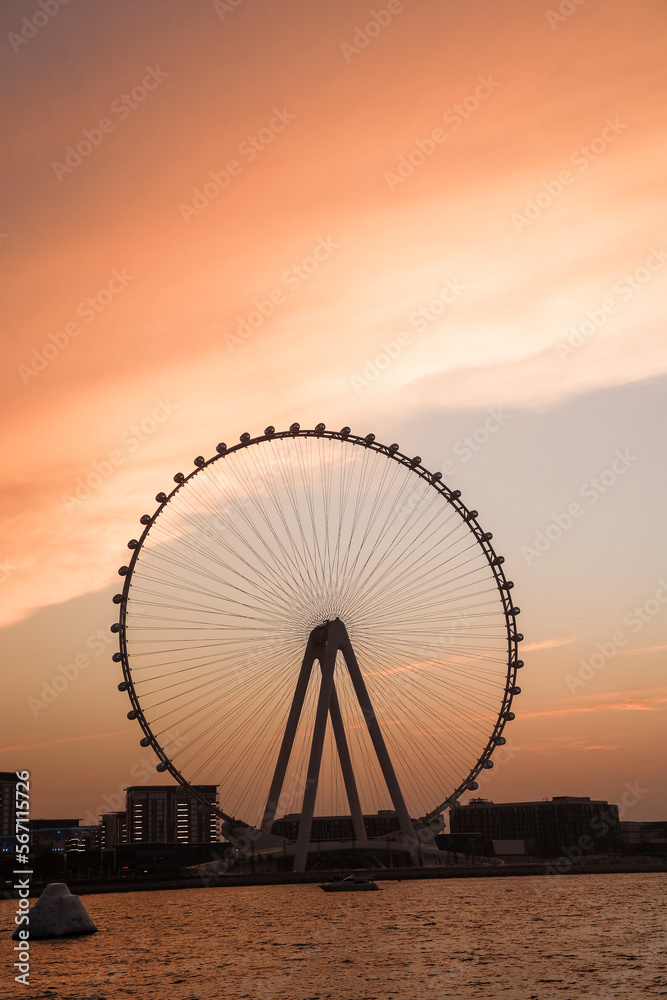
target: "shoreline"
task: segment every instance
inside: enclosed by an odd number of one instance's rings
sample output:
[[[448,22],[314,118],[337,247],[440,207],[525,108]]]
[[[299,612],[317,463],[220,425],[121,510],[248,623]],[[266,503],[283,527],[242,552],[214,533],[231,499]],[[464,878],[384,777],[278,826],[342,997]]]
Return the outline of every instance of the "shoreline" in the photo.
[[[614,865],[572,863],[560,870],[556,868],[559,858],[547,862],[522,865],[489,866],[483,865],[431,868],[355,869],[319,871],[218,875],[203,873],[198,876],[145,878],[131,878],[77,881],[73,878],[65,881],[74,895],[102,894],[124,892],[167,891],[178,889],[218,888],[246,886],[319,884],[333,877],[344,877],[351,873],[363,874],[377,882],[469,878],[548,877],[561,875],[630,874],[667,873],[667,859],[652,859],[642,864],[624,863]],[[30,899],[39,897],[47,882],[32,882],[30,889]],[[14,899],[14,893],[6,884],[0,894],[4,899]]]

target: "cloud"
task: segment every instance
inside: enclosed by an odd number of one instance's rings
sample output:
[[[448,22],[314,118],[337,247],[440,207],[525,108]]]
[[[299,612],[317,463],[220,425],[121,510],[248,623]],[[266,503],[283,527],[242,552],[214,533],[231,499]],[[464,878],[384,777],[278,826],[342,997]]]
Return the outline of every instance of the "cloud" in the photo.
[[[571,750],[576,752],[597,751],[614,751],[622,748],[623,744],[611,743],[589,743],[586,736],[554,736],[539,740],[523,742],[524,748],[535,754],[555,755],[561,751]]]
[[[127,730],[122,730],[103,733],[86,734],[78,736],[71,736],[39,743],[32,742],[25,744],[18,744],[4,747],[0,747],[0,753],[18,752],[16,751],[24,752],[41,749],[46,747],[67,744],[94,741],[119,736],[127,735]]]
[[[549,639],[533,643],[523,644],[521,648],[522,652],[533,651],[550,648],[554,648],[573,643],[578,639],[576,635],[558,639]]]
[[[301,25],[324,59],[310,84],[285,79],[283,100],[298,118],[256,161],[243,162],[243,176],[186,227],[176,207],[266,118],[261,89],[249,91],[212,134],[205,117],[212,84],[197,68],[219,52],[204,12],[187,14],[188,32],[199,31],[196,72],[181,74],[182,105],[166,103],[175,76],[72,177],[35,188],[33,175],[107,102],[108,90],[80,85],[76,60],[62,66],[64,86],[78,98],[41,115],[37,78],[15,93],[19,104],[9,134],[19,186],[2,227],[24,234],[5,264],[8,313],[16,322],[1,346],[8,379],[1,399],[7,422],[1,564],[18,566],[1,611],[4,622],[17,621],[31,610],[107,586],[130,525],[212,428],[245,429],[324,411],[345,422],[409,420],[423,413],[504,405],[517,409],[542,408],[597,389],[655,378],[667,370],[660,268],[629,285],[625,277],[642,268],[660,241],[664,187],[661,162],[665,139],[655,123],[655,85],[663,69],[656,32],[642,23],[623,24],[624,54],[641,72],[628,72],[619,106],[618,73],[602,60],[570,60],[575,100],[560,86],[548,99],[529,84],[532,70],[562,73],[547,30],[534,48],[533,30],[502,15],[506,45],[477,39],[502,84],[496,96],[449,133],[447,146],[392,193],[382,178],[478,79],[462,55],[444,97],[434,17],[456,37],[468,39],[468,14],[429,10],[406,18],[420,43],[405,45],[399,78],[392,71],[378,90],[375,58],[360,57],[354,85],[331,38],[344,37],[349,26],[344,12],[332,4],[327,26]],[[597,163],[576,170],[573,183],[518,232],[511,218],[569,163],[568,157],[604,127],[599,103],[632,121]],[[172,422],[134,450],[132,428],[148,418],[157,397],[176,391],[180,409]],[[107,79],[125,79],[135,58],[109,21],[109,48],[100,55]],[[105,293],[113,268],[132,274],[130,285],[87,322],[79,311],[88,296]],[[83,491],[116,452],[121,463],[79,508],[63,510],[63,496]],[[229,352],[222,335],[257,315],[259,301],[264,318],[238,349]],[[136,154],[140,115],[150,121],[130,192],[118,177]],[[294,275],[321,240],[331,237],[337,249],[295,280]],[[380,357],[382,365],[359,396],[351,380]],[[221,65],[245,72],[243,43]],[[247,44],[265,46],[264,66],[273,65],[274,46],[254,33]],[[440,291],[453,280],[464,290],[444,307]],[[557,351],[575,329],[577,347],[564,360]],[[619,28],[613,20],[601,29],[613,49]],[[56,350],[68,322],[81,329]],[[572,44],[587,51],[589,24]],[[37,564],[28,574],[18,564],[23,552]],[[169,156],[150,136],[169,135]],[[62,238],[61,204],[67,204],[67,241]],[[349,106],[342,143],[339,107]],[[613,313],[591,321],[612,298]],[[40,275],[40,295],[32,294],[35,273]],[[251,32],[241,18],[235,30]]]
[[[614,699],[615,695],[607,696],[607,700],[585,705],[580,704],[565,706],[530,713],[521,713],[521,720],[548,717],[553,717],[614,711],[658,711],[662,705],[667,704],[667,693],[660,692],[653,695],[647,695],[627,693],[623,697]]]
[[[556,339],[546,348],[519,358],[487,365],[480,363],[456,367],[415,378],[405,389],[403,405],[417,411],[427,402],[432,405],[459,408],[500,405],[531,409],[551,406],[579,394],[656,378],[667,371],[667,359],[658,337],[657,322],[642,330],[632,329],[588,344],[568,363],[554,364]]]

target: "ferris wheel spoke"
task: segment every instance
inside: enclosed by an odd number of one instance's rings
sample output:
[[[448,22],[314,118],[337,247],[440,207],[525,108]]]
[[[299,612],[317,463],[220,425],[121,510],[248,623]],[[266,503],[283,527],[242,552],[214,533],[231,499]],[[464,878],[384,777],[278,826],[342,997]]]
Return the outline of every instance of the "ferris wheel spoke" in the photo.
[[[478,548],[475,540],[469,541],[466,547],[462,547],[462,539],[457,537],[441,550],[441,543],[424,537],[419,545],[415,544],[415,539],[412,544],[396,552],[390,571],[383,579],[385,589],[390,587],[395,588],[398,583],[410,580],[415,570],[419,570],[422,574],[432,573],[434,569],[440,572],[451,572],[450,563],[464,553],[468,551],[474,551]],[[446,559],[443,553],[451,548],[457,544],[457,550]],[[443,541],[448,540],[453,535],[458,535],[457,524]],[[424,548],[430,553],[428,558],[424,558]]]
[[[228,535],[234,538],[247,549],[253,559],[238,557],[238,550],[234,554],[242,565],[242,569],[222,557],[224,551],[221,547],[219,534],[211,532],[209,525],[191,514],[189,518],[189,523],[200,530],[203,534],[216,544],[215,548],[205,547],[195,539],[189,538],[188,545],[197,553],[198,559],[194,560],[188,557],[194,571],[217,582],[224,580],[226,585],[255,596],[258,604],[267,603],[267,595],[279,603],[284,602],[284,591],[280,585],[281,580],[279,570],[259,552],[259,547],[245,544],[243,533],[235,522],[228,520]],[[204,560],[215,562],[224,575],[204,570]],[[237,583],[238,578],[251,586],[251,590],[247,591]],[[180,554],[179,561],[184,558]]]
[[[229,560],[230,550],[222,547],[220,536],[212,533],[206,524],[199,524],[200,530],[209,535],[215,544],[215,548],[204,548],[200,543],[194,546],[201,558],[207,558],[216,562],[225,573],[231,573],[245,581],[254,583],[253,593],[258,595],[257,599],[260,603],[264,594],[280,604],[284,603],[284,590],[281,586],[284,582],[285,570],[277,559],[269,558],[259,550],[266,547],[265,541],[260,535],[258,545],[247,544],[247,534],[237,520],[228,519],[227,536],[235,539],[242,548],[236,547],[232,554],[243,564],[243,571],[234,566]],[[245,521],[254,534],[254,525],[243,507],[239,520]],[[239,557],[239,551],[248,551],[249,558]],[[227,552],[228,558],[222,559],[223,552]],[[290,566],[291,571],[296,567]],[[251,574],[255,577],[253,582]]]
[[[246,490],[253,508],[259,515],[273,540],[276,550],[280,552],[284,560],[284,565],[290,566],[293,576],[299,579],[301,586],[311,587],[314,583],[307,560],[304,555],[303,547],[298,545],[291,529],[280,499],[280,495],[277,491],[271,490],[270,485],[260,476],[260,485],[265,488],[267,498],[271,505],[270,509],[266,510],[252,492],[252,474],[248,473],[241,481]],[[275,512],[290,544],[291,554],[280,538],[271,521],[269,513],[272,508]],[[267,544],[267,550],[271,553],[271,547]],[[255,457],[254,452],[251,457]]]
[[[325,580],[330,589],[333,583],[331,542],[330,537],[331,526],[330,522],[331,512],[331,505],[333,497],[333,484],[334,468],[331,459],[330,448],[325,449],[325,441],[320,438],[319,447],[320,490],[323,504],[323,523]]]
[[[397,582],[408,572],[411,565],[419,562],[413,545],[407,544],[400,548],[390,546],[386,544],[385,549],[376,561],[369,566],[363,582],[366,587],[372,586],[373,579],[382,580],[384,591],[395,588]],[[431,551],[435,550],[454,535],[454,539],[444,550],[460,544],[459,524],[455,523],[450,531],[440,540],[434,543],[431,538]],[[381,571],[387,563],[390,567],[388,572],[381,575]],[[401,569],[401,564],[410,557],[411,563]],[[435,559],[436,555],[432,554],[431,558]]]
[[[306,531],[303,521],[294,469],[294,462],[284,461],[283,449],[279,446],[276,452],[276,460],[281,480],[281,488],[285,493],[288,504],[287,509],[283,505],[280,498],[281,490],[272,490],[267,487],[267,492],[289,538],[290,542],[302,565],[307,578],[303,578],[303,585],[307,587],[312,591],[317,587],[317,570],[314,553],[308,544]],[[290,528],[290,520],[287,512],[291,512],[294,527]]]
[[[384,538],[383,528],[385,528],[391,515],[391,509],[385,510],[388,492],[395,486],[399,473],[400,467],[396,466],[392,468],[386,466],[382,471],[381,479],[371,492],[371,507],[361,537],[357,543],[355,556],[348,573],[349,583],[350,588],[354,588],[357,577],[357,569],[362,556],[366,550],[366,544],[371,537],[371,531],[384,511],[385,519],[375,534],[373,543],[363,565],[367,566],[381,545]]]
[[[284,604],[287,613],[289,607],[285,602],[284,591],[272,590],[270,581],[265,581],[260,573],[259,576],[266,585],[263,591],[254,583],[249,575],[226,563],[219,561],[220,571],[216,573],[206,569],[202,562],[202,557],[207,558],[207,552],[195,544],[193,546],[199,557],[194,560],[191,555],[175,554],[171,555],[159,551],[151,553],[151,560],[160,566],[173,567],[173,571],[178,574],[178,585],[174,584],[170,586],[171,594],[176,595],[182,592],[215,598],[220,602],[220,592],[214,585],[224,584],[225,594],[230,590],[243,594],[254,601],[256,606],[272,607],[266,595],[267,589],[273,600],[280,605]],[[183,581],[183,572],[188,569],[198,576],[199,586]],[[214,586],[205,589],[201,584],[201,580],[209,580]],[[161,579],[147,576],[148,582],[161,583]],[[239,580],[245,581],[246,587],[240,585]]]
[[[308,552],[302,525],[298,516],[296,522],[300,535],[296,536],[290,524],[287,511],[283,506],[279,491],[271,489],[269,478],[270,470],[265,467],[262,471],[262,484],[265,488],[270,507],[262,510],[262,516],[270,532],[275,539],[277,544],[284,547],[272,525],[271,518],[271,511],[275,513],[290,546],[292,554],[291,558],[298,567],[298,574],[300,586],[312,589],[316,580],[307,556]],[[293,512],[299,510],[294,502],[290,502],[290,508]],[[253,457],[259,460],[259,456],[253,453]]]

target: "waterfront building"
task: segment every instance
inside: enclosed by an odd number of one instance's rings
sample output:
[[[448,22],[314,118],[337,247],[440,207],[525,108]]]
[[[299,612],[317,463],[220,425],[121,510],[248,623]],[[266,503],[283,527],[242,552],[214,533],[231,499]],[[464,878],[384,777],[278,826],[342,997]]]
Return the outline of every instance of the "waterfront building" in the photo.
[[[0,772],[0,837],[7,837],[15,835],[15,821],[16,785],[18,780],[16,772]]]
[[[127,843],[127,815],[126,811],[115,811],[100,815],[100,846],[104,849]]]
[[[628,853],[647,854],[667,854],[667,821],[625,821],[620,823],[620,832],[622,845]]]
[[[620,833],[618,807],[602,800],[592,800],[588,797],[559,796],[545,801],[497,803],[481,798],[473,799],[466,805],[452,809],[450,813],[450,832],[457,835],[474,833],[490,840],[525,840],[527,854],[545,857],[553,857],[576,850],[586,853],[617,853],[620,849]]]
[[[79,819],[66,818],[62,819],[40,819],[30,820],[30,833],[31,853],[42,854],[49,851],[63,853],[71,851],[81,851],[93,849],[99,846],[98,828],[91,826],[81,827]]]
[[[642,844],[664,851],[667,850],[667,821],[647,821],[640,823],[640,835]]]
[[[314,816],[312,824],[310,842],[355,841],[355,834],[351,816]],[[380,810],[377,814],[363,815],[365,831],[369,839],[390,836],[401,828],[395,810]],[[274,822],[272,828],[272,834],[296,841],[298,836],[300,813],[288,814]]]
[[[153,786],[131,786],[126,789],[127,843],[150,843],[175,844],[210,843],[218,840],[218,819],[204,804],[181,785],[157,785]],[[194,787],[208,802],[217,803],[218,785],[195,785]]]

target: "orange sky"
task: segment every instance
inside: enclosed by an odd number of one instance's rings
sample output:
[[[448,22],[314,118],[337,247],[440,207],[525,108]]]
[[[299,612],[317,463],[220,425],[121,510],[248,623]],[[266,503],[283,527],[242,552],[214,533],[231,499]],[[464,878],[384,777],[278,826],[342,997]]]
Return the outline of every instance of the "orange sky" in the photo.
[[[2,74],[7,110],[2,208],[4,461],[0,574],[5,711],[0,769],[33,769],[36,815],[95,813],[151,763],[126,715],[107,633],[125,543],[175,472],[244,431],[320,421],[399,442],[477,507],[505,556],[522,612],[526,666],[509,741],[517,750],[498,764],[482,793],[498,800],[580,793],[619,802],[627,783],[647,789],[627,819],[667,817],[661,761],[665,716],[665,543],[658,516],[664,488],[665,275],[665,6],[658,0],[588,0],[560,20],[530,0],[490,5],[405,0],[379,30],[364,31],[380,4],[243,1],[236,5],[164,2],[67,4],[37,30],[21,21],[38,7],[8,0],[0,12],[5,49]],[[79,654],[90,662],[52,704],[35,714],[31,699]],[[245,340],[239,333],[260,303],[268,314]],[[204,188],[234,160],[224,191]]]

